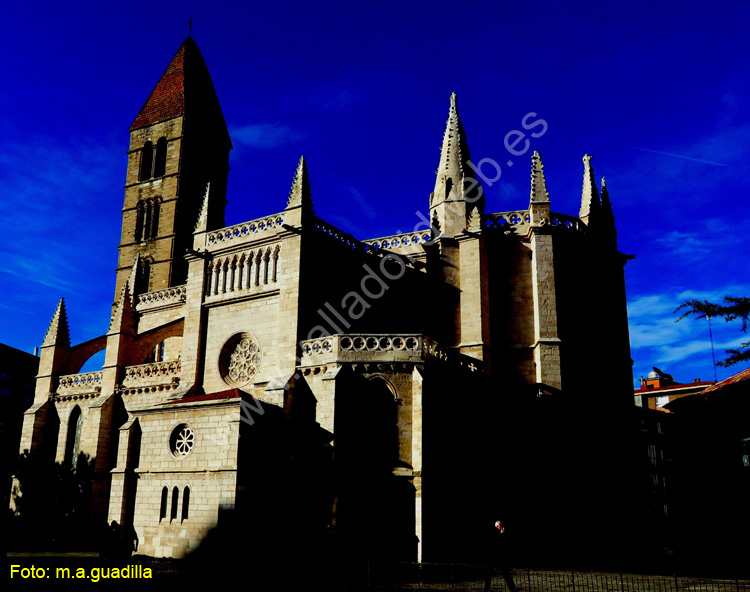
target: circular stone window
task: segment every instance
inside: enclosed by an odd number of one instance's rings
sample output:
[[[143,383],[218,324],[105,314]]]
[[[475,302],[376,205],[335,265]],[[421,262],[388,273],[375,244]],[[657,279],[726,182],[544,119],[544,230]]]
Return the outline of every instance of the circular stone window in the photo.
[[[193,448],[195,439],[195,435],[192,429],[187,424],[181,424],[174,429],[170,438],[170,448],[173,454],[178,457],[186,456]]]
[[[220,357],[220,371],[223,379],[230,387],[242,387],[252,380],[257,373],[261,362],[261,356],[260,347],[256,339],[248,333],[242,333],[234,336],[228,340],[222,349]]]

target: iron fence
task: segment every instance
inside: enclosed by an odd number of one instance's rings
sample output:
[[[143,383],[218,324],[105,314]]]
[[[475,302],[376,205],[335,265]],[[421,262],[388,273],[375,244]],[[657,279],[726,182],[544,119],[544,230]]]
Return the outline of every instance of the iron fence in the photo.
[[[730,579],[712,579],[691,577],[619,573],[512,569],[513,582],[524,592],[750,592],[750,580]],[[367,574],[367,588],[379,592],[421,590],[485,591],[486,567],[480,565],[415,563],[384,566],[370,565]],[[508,586],[502,573],[495,569],[491,578],[491,592],[508,592]]]

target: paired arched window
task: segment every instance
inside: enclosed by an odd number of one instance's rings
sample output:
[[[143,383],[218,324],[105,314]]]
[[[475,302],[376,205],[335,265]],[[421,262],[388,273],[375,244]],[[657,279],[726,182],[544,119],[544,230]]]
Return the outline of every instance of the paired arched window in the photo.
[[[155,149],[151,141],[146,142],[141,152],[141,156],[139,172],[139,181],[143,182],[153,178],[157,178],[163,176],[166,171],[167,141],[164,136],[158,139]]]
[[[134,240],[140,242],[151,240],[157,237],[158,231],[161,198],[157,197],[139,201],[136,207],[136,218]]]
[[[77,405],[72,411],[69,417],[68,424],[66,443],[65,462],[70,464],[74,468],[77,464],[78,456],[80,449],[80,444],[82,425],[82,414],[80,409]]]

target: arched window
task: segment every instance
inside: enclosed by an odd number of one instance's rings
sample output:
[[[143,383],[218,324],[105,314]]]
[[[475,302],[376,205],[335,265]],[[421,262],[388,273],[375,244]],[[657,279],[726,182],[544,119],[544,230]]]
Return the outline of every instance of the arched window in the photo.
[[[138,203],[136,207],[136,219],[134,236],[134,240],[141,242],[154,239],[158,236],[158,231],[161,199],[157,197],[152,199],[143,200]]]
[[[157,141],[153,177],[160,177],[165,174],[166,164],[167,142],[165,137],[162,137]]]
[[[145,363],[151,363],[160,362],[164,361],[165,347],[165,340],[163,340],[155,346],[147,358]]]
[[[136,210],[136,219],[134,236],[134,240],[138,241],[142,240],[143,234],[144,212],[145,207],[144,202],[140,201],[137,205]]]
[[[149,204],[151,209],[150,221],[149,226],[147,230],[147,234],[146,238],[149,240],[156,238],[158,234],[159,217],[160,203],[158,199],[152,199]]]
[[[160,521],[166,518],[167,511],[168,495],[168,490],[166,486],[162,490],[161,500],[160,513]]]
[[[82,414],[80,409],[77,405],[69,415],[67,434],[66,445],[65,462],[70,464],[73,468],[77,465],[80,443],[82,423]]]
[[[178,505],[179,491],[177,487],[175,486],[172,491],[172,496],[170,517],[170,521],[177,520]]]
[[[181,521],[185,521],[189,516],[189,510],[190,492],[189,487],[185,486],[183,494],[183,503],[182,508]]]
[[[150,276],[151,262],[147,259],[142,259],[136,275],[136,286],[134,286],[134,294],[143,294],[149,291],[150,283]]]
[[[141,152],[141,158],[139,176],[139,181],[145,181],[151,178],[152,174],[153,160],[153,143],[149,141],[145,143],[145,144]]]

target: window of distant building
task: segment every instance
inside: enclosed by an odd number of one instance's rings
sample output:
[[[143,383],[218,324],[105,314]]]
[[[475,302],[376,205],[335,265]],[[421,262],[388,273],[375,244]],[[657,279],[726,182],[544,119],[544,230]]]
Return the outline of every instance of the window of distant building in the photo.
[[[655,403],[657,408],[658,408],[665,406],[668,402],[669,404],[669,396],[659,396],[655,398]]]

